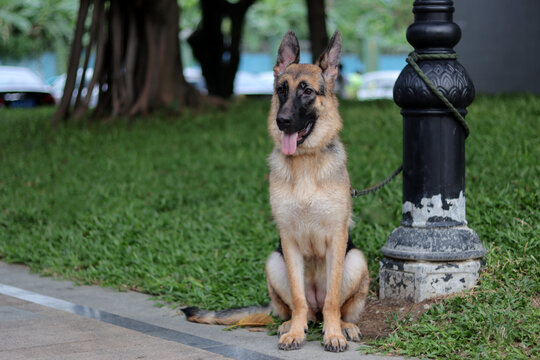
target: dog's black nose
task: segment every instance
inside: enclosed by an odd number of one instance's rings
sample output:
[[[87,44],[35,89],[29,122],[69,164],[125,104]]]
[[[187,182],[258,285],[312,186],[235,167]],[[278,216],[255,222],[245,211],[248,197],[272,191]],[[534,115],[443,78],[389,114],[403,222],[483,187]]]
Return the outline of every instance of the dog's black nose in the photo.
[[[285,129],[289,128],[292,122],[292,117],[289,115],[282,114],[278,114],[277,119],[277,124],[279,129],[283,131]]]

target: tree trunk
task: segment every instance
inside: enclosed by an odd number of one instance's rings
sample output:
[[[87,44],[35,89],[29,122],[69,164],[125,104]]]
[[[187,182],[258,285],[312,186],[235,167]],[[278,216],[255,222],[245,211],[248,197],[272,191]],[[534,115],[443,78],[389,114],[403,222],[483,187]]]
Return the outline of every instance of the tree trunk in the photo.
[[[224,0],[201,0],[202,20],[197,30],[189,37],[188,42],[192,48],[193,54],[200,64],[209,94],[215,95],[224,98],[230,97],[234,90],[234,81],[240,59],[240,45],[243,26],[246,12],[255,0],[240,0],[234,4]],[[227,16],[231,22],[230,33],[223,34],[222,29],[222,22]]]
[[[68,75],[65,82],[64,89],[64,93],[56,112],[55,113],[52,118],[52,123],[55,124],[62,120],[66,120],[69,114],[69,108],[71,100],[71,95],[75,89],[78,66],[82,49],[82,39],[84,31],[84,23],[87,16],[90,4],[90,0],[81,0],[80,3],[74,38],[71,48],[68,66]]]
[[[79,86],[73,111],[75,118],[87,113],[93,88],[97,85],[99,90],[98,102],[94,114],[100,117],[108,116],[147,114],[156,109],[164,107],[179,110],[185,106],[197,106],[201,100],[200,94],[185,81],[182,68],[178,35],[179,29],[179,7],[176,0],[147,1],[95,0],[93,4],[93,11],[89,41],[84,48],[86,55],[82,70],[84,76],[88,67],[88,54],[95,51],[96,57],[93,74],[88,86],[86,96],[81,96],[83,86]],[[78,20],[69,63],[69,68],[61,104],[51,120],[53,124],[69,118],[71,114],[69,105],[73,96],[83,44],[84,23],[88,13],[90,0],[81,0]]]
[[[317,61],[319,57],[325,50],[329,40],[326,27],[325,0],[306,0],[306,3],[308,15],[308,19],[309,33],[311,46],[312,60],[314,64]]]

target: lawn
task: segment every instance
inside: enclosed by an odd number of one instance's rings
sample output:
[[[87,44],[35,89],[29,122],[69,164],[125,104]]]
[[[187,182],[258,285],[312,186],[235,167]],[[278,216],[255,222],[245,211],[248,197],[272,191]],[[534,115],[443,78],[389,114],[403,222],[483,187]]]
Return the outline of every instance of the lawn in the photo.
[[[0,256],[4,261],[28,264],[35,272],[93,284],[146,292],[176,306],[193,305],[211,309],[267,303],[264,263],[267,255],[277,247],[278,237],[269,209],[266,157],[272,146],[266,134],[267,100],[237,100],[226,112],[210,111],[199,114],[185,112],[180,118],[166,115],[96,124],[70,124],[51,129],[48,124],[53,109],[0,111]],[[540,279],[539,193],[540,185],[540,96],[525,95],[517,96],[479,96],[468,110],[471,135],[467,141],[467,220],[489,250],[479,286],[469,294],[440,301],[416,321],[390,319],[395,331],[386,338],[368,341],[362,351],[383,351],[421,357],[446,358],[499,358],[526,359],[539,357]],[[384,178],[401,163],[401,115],[393,102],[344,102],[341,107],[345,128],[342,136],[348,150],[351,181],[356,188],[367,187]],[[399,225],[401,210],[401,182],[399,177],[378,193],[354,200],[355,227],[350,236],[368,256],[371,278],[377,278],[380,249],[393,229]]]

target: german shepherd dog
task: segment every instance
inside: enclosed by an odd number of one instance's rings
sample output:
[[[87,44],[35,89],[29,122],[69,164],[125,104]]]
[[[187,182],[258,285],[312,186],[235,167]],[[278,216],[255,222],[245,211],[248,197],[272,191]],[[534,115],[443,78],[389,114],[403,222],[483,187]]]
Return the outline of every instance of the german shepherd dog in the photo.
[[[285,350],[299,349],[304,342],[308,321],[324,320],[324,349],[333,352],[345,351],[348,346],[347,340],[358,341],[361,335],[357,325],[369,289],[369,274],[363,253],[353,245],[347,229],[352,225],[351,214],[350,182],[346,166],[346,153],[339,137],[342,121],[338,112],[338,102],[333,92],[342,49],[341,35],[336,31],[315,65],[299,63],[299,44],[294,32],[289,31],[282,40],[274,70],[275,88],[268,120],[268,129],[275,146],[269,157],[270,173],[270,203],[280,236],[280,247],[269,256],[266,265],[267,285],[272,304],[264,309],[256,307],[209,312],[194,308],[182,309],[189,321],[225,324],[234,323],[249,313],[270,312],[288,320],[279,327],[279,348]]]

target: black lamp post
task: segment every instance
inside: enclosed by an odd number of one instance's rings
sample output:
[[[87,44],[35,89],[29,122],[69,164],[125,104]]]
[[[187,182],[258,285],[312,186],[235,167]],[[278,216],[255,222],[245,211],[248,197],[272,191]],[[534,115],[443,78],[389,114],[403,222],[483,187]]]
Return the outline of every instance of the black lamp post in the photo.
[[[380,298],[405,299],[418,302],[431,297],[448,294],[470,288],[475,285],[480,267],[480,259],[486,251],[475,232],[467,226],[465,215],[465,140],[469,131],[463,119],[467,113],[465,109],[474,99],[474,86],[463,66],[457,61],[453,48],[461,37],[460,27],[452,22],[453,2],[445,0],[416,0],[413,5],[414,22],[407,30],[407,40],[415,49],[415,54],[408,60],[409,64],[402,71],[394,87],[394,100],[402,108],[403,122],[403,202],[401,226],[394,230],[382,250],[384,257],[381,263],[380,280]],[[416,64],[439,92],[455,107],[453,111],[431,90],[422,77],[415,69]]]

